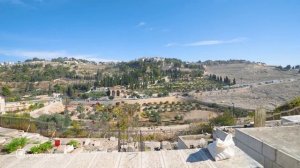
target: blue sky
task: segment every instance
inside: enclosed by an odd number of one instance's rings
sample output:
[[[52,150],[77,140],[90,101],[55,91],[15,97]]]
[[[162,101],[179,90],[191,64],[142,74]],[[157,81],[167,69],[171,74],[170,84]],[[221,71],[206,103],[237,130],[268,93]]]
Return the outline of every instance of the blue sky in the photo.
[[[0,61],[15,61],[35,57],[45,58],[49,59],[55,57],[62,56],[91,59],[96,61],[107,60],[132,60],[139,57],[150,56],[175,57],[188,61],[227,59],[245,59],[253,61],[261,61],[270,64],[283,65],[290,64],[295,65],[300,63],[300,0],[295,0],[0,0]]]

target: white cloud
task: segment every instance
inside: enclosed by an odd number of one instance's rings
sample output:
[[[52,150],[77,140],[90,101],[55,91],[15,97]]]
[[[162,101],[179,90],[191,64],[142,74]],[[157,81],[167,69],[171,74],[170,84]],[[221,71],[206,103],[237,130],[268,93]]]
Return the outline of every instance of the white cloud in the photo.
[[[169,43],[164,46],[166,47],[170,47],[179,45],[176,43]]]
[[[236,38],[228,40],[207,40],[199,41],[188,43],[183,44],[173,43],[169,43],[166,45],[165,45],[166,47],[179,46],[193,47],[194,46],[201,46],[218,45],[224,44],[237,43],[243,42],[248,39],[246,38],[242,37],[244,38]]]
[[[0,49],[0,55],[11,56],[26,58],[32,58],[36,57],[39,58],[50,59],[60,57],[66,57],[70,58],[72,57],[78,59],[84,59],[99,62],[117,62],[117,60],[111,60],[98,58],[100,57],[96,55],[84,54],[72,54],[65,51],[38,51],[20,50],[4,50]]]
[[[142,21],[140,22],[136,25],[134,26],[142,30],[147,31],[156,31],[167,32],[170,30],[165,28],[154,27],[150,24],[149,24],[146,22]]]
[[[143,22],[140,22],[135,26],[140,27],[146,26],[147,23],[142,21]]]

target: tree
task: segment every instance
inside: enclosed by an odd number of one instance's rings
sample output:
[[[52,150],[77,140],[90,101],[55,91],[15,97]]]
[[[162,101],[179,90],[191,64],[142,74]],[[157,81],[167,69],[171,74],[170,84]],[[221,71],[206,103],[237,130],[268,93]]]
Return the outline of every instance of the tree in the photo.
[[[129,116],[127,115],[126,114],[122,109],[121,107],[116,107],[113,109],[113,113],[115,117],[116,117],[118,122],[117,125],[118,129],[123,130],[121,131],[125,131],[129,126]]]
[[[84,119],[86,115],[84,114],[86,113],[80,113],[78,116],[79,119]]]
[[[81,95],[81,98],[84,99],[88,99],[89,97],[89,95],[85,93]]]
[[[28,92],[29,90],[30,92],[34,90],[34,85],[32,82],[30,83],[29,84]]]
[[[236,83],[236,79],[234,77],[233,81],[233,85],[237,84]]]
[[[107,96],[110,96],[111,93],[109,87],[108,90],[106,92]]]
[[[62,127],[60,128],[68,127],[71,122],[71,121],[70,117],[59,114],[55,113],[57,114],[50,114],[52,115],[44,114],[42,115],[37,118],[38,121],[53,123],[57,126],[55,127]]]
[[[48,95],[50,95],[54,92],[53,91],[51,83],[49,83],[48,88]]]
[[[9,87],[7,86],[3,86],[2,89],[2,95],[6,97],[11,95],[11,91]]]
[[[73,97],[74,95],[74,91],[72,87],[70,86],[68,86],[67,90],[67,94],[69,97]]]
[[[160,123],[161,119],[159,112],[156,112],[152,111],[149,118],[149,121],[153,122]]]
[[[288,71],[291,70],[291,65],[288,65],[283,69]]]
[[[83,113],[85,109],[84,108],[83,104],[80,103],[77,107],[76,110],[78,113]]]

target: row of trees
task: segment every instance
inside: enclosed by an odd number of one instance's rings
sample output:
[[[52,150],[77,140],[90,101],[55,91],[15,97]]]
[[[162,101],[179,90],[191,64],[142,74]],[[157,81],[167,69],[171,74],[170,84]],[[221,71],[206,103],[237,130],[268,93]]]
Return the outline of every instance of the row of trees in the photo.
[[[224,79],[222,76],[218,76],[214,74],[210,74],[209,77],[210,80],[218,81],[218,82],[228,85],[234,85],[236,84],[236,80],[235,78],[232,80],[228,78],[228,77],[227,75]]]
[[[280,66],[276,67],[278,69],[283,71],[287,71],[292,70],[299,69],[298,73],[299,71],[300,73],[300,65],[293,66],[289,65],[288,65],[284,67]]]

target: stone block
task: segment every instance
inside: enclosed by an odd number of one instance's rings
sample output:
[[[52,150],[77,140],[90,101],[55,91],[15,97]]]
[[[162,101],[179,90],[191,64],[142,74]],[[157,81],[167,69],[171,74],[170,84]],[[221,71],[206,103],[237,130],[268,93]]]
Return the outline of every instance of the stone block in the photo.
[[[273,163],[273,168],[284,168],[274,162]]]
[[[264,165],[263,163],[264,168],[273,168],[273,161],[265,157],[264,158]]]
[[[298,162],[299,162],[297,159],[286,153],[282,151],[278,150],[277,149],[276,162],[277,164],[283,167],[290,168],[300,168],[297,166],[299,166]]]
[[[237,140],[236,139],[236,143],[235,141],[237,147],[239,148],[252,158],[258,162],[263,165],[264,163],[264,156],[260,153],[254,150],[248,146],[244,144],[244,143]]]
[[[263,143],[259,140],[253,137],[246,134],[239,130],[236,130],[235,138],[239,141],[251,148],[257,152],[261,154],[263,153],[262,150],[262,145]]]
[[[269,159],[273,161],[277,160],[276,159],[276,152],[277,150],[273,147],[267,144],[263,143],[263,155]]]

